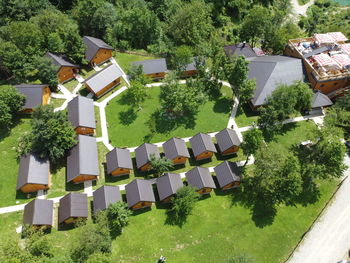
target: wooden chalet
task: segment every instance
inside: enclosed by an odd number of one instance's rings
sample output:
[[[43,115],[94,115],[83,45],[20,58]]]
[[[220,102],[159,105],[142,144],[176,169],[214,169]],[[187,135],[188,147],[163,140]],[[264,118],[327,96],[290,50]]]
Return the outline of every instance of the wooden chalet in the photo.
[[[40,199],[35,199],[30,202],[26,204],[24,208],[23,219],[23,224],[26,225],[34,226],[39,228],[44,227],[52,227],[53,223],[53,202],[52,200]]]
[[[142,66],[143,71],[146,76],[148,76],[153,79],[161,79],[165,77],[165,75],[167,72],[168,71],[166,61],[164,58],[162,58],[158,59],[146,60],[134,62],[131,64],[134,66]]]
[[[157,146],[153,144],[147,143],[145,143],[136,148],[135,153],[137,168],[142,171],[146,171],[150,169],[150,157],[153,153],[154,154],[156,158],[160,158],[160,154]]]
[[[60,224],[64,223],[68,224],[73,223],[78,220],[81,219],[87,219],[88,217],[88,201],[87,194],[83,193],[78,193],[72,192],[62,197],[59,201],[58,216],[58,223]]]
[[[112,175],[113,176],[117,176],[128,175],[133,168],[133,167],[130,155],[130,151],[127,149],[118,148],[114,148],[114,149],[107,153],[106,155],[107,169],[107,173]]]
[[[198,72],[196,65],[196,63],[195,58],[191,58],[192,62],[186,65],[186,66],[183,72],[182,73],[182,77],[190,77],[196,75]]]
[[[214,153],[218,152],[217,151],[211,137],[207,134],[202,133],[198,133],[190,139],[190,143],[192,148],[193,154],[196,160],[199,160],[208,159],[212,157]]]
[[[22,94],[26,97],[25,105],[23,106],[23,110],[19,111],[22,113],[31,113],[34,109],[35,108],[40,106],[49,104],[50,99],[51,91],[48,85],[44,84],[22,84],[20,85],[16,85],[15,88]]]
[[[118,186],[102,186],[93,192],[93,209],[94,214],[96,214],[101,211],[107,209],[109,205],[115,203],[119,201],[122,201],[121,194]]]
[[[185,164],[188,158],[190,158],[190,155],[187,148],[185,141],[179,138],[174,137],[163,143],[163,150],[166,158],[172,161],[174,165],[181,164]]]
[[[155,204],[155,198],[152,186],[152,182],[147,180],[137,179],[136,179],[131,182],[125,186],[126,196],[128,207],[134,210],[135,210],[147,207],[151,207],[154,202]]]
[[[71,100],[68,104],[68,118],[75,130],[77,134],[86,135],[95,135],[96,124],[94,107],[93,100],[82,96],[78,96]]]
[[[74,64],[73,64],[67,60],[64,56],[47,52],[45,55],[45,57],[49,58],[52,62],[57,68],[57,74],[58,82],[62,83],[72,79],[74,79],[75,75],[79,72],[79,66]]]
[[[222,155],[224,156],[236,153],[239,149],[239,147],[241,143],[241,141],[236,131],[232,129],[226,128],[225,128],[215,135],[218,147]]]
[[[106,44],[103,40],[89,36],[83,36],[83,41],[86,47],[85,57],[88,62],[92,65],[97,65],[101,64],[111,58],[113,54],[113,49],[110,45]]]
[[[223,190],[225,190],[240,186],[240,181],[241,181],[239,168],[238,168],[236,163],[227,161],[225,161],[220,164],[214,168],[215,173],[220,187]]]
[[[214,181],[210,173],[208,168],[198,167],[196,167],[185,173],[186,179],[188,183],[189,186],[194,187],[199,194],[207,194],[211,192],[212,190],[216,188]]]
[[[179,174],[171,173],[167,173],[162,176],[158,178],[157,177],[156,183],[160,201],[166,203],[170,202],[172,197],[176,194],[177,190],[184,186],[180,175]]]

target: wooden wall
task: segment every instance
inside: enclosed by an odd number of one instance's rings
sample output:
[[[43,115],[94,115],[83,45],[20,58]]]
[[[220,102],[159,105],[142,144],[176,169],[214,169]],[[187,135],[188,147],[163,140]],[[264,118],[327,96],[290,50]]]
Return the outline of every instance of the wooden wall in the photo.
[[[173,164],[176,165],[181,164],[185,164],[188,158],[180,156],[181,157],[178,157],[172,160]]]
[[[86,181],[92,180],[96,180],[97,178],[97,176],[93,175],[79,175],[79,176],[73,179],[72,182],[75,183],[80,183]]]
[[[150,207],[152,206],[152,202],[142,202],[142,201],[138,203],[131,207],[133,210],[142,209],[140,208]]]
[[[120,168],[118,168],[114,170],[111,174],[113,176],[119,176],[126,175],[130,174],[130,169]]]
[[[49,101],[51,93],[51,91],[49,87],[45,87],[43,90],[42,105],[46,105],[50,102]]]
[[[204,152],[195,157],[196,160],[208,159],[212,157],[213,156],[213,152],[207,151],[205,152]]]
[[[61,84],[62,83],[66,81],[74,78],[74,75],[76,68],[72,67],[61,67],[58,72],[57,74],[58,76],[58,80]]]
[[[94,135],[95,133],[95,129],[86,127],[85,127],[80,126],[75,129],[75,130],[77,134],[86,135],[90,135],[90,134]]]
[[[223,188],[222,186],[222,190],[225,190],[230,189],[235,187],[239,187],[240,186],[240,182],[238,181],[234,182],[233,182],[224,186]]]
[[[239,149],[241,147],[237,146],[232,146],[232,147],[222,152],[221,154],[225,156],[226,155],[228,155],[236,153]]]
[[[141,171],[148,171],[150,168],[150,163],[148,163],[139,168]]]
[[[99,49],[92,60],[90,62],[91,64],[95,64],[98,65],[108,60],[108,59],[112,57],[112,54],[113,50],[107,49]]]
[[[38,192],[36,191],[41,190],[49,189],[49,185],[35,184],[25,184],[20,190],[24,193]]]
[[[161,79],[165,77],[165,72],[158,72],[160,73],[146,74],[146,75],[151,78],[154,79]]]
[[[186,71],[182,73],[182,77],[188,77],[193,76],[197,74],[197,70],[188,70],[190,71]]]
[[[212,190],[212,188],[205,188],[207,187],[203,188],[196,191],[200,194],[206,194],[211,192]]]

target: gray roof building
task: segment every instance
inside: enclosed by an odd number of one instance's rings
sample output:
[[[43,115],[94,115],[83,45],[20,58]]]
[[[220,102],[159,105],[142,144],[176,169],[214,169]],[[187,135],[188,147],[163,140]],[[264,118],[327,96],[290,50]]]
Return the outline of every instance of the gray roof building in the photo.
[[[163,150],[166,158],[172,160],[176,158],[181,156],[182,157],[190,158],[190,155],[187,148],[185,141],[179,138],[174,137],[163,143]]]
[[[82,135],[78,135],[78,144],[73,147],[70,152],[67,158],[67,183],[73,180],[80,175],[87,175],[98,176],[99,174],[98,154],[97,147],[96,138]]]
[[[236,182],[240,182],[240,172],[237,166],[234,162],[225,161],[220,164],[214,168],[219,185],[221,188],[231,183]]]
[[[191,145],[194,156],[197,156],[204,152],[208,151],[216,153],[217,152],[214,144],[212,141],[211,137],[207,134],[202,133],[198,133],[189,140]]]
[[[50,164],[48,159],[42,159],[37,156],[33,154],[29,154],[27,155],[21,156],[19,166],[17,182],[17,186],[16,189],[18,190],[27,184],[32,184],[49,185]]]
[[[94,214],[97,214],[99,211],[107,209],[109,205],[115,203],[119,201],[122,201],[121,194],[118,186],[102,186],[93,192],[93,204]]]
[[[312,101],[312,108],[318,108],[322,107],[331,106],[333,103],[329,98],[328,96],[319,91],[317,91],[314,95]]]
[[[53,201],[51,200],[39,199],[35,199],[30,202],[26,204],[24,208],[23,219],[23,224],[32,225],[43,225],[52,226],[53,224]]]
[[[66,195],[59,200],[58,218],[58,222],[59,224],[70,218],[87,218],[88,216],[88,203],[87,194],[83,193],[75,193],[73,192]]]
[[[252,57],[257,57],[256,53],[255,52],[251,46],[247,43],[239,43],[237,44],[232,45],[228,46],[225,46],[224,49],[226,56],[231,57],[235,55],[238,56],[242,55],[247,58]]]
[[[159,150],[158,149],[156,145],[148,143],[145,143],[136,148],[135,153],[137,168],[140,168],[146,164],[150,161],[150,157],[153,153],[155,156],[155,157],[160,158]]]
[[[107,168],[107,173],[109,174],[113,172],[115,170],[119,168],[128,169],[132,170],[133,168],[129,149],[115,148],[106,154]]]
[[[213,179],[210,173],[208,168],[200,167],[196,167],[185,173],[186,179],[189,185],[199,190],[203,188],[210,188],[215,189],[216,187]]]
[[[156,183],[160,201],[162,201],[167,198],[175,194],[179,188],[183,187],[183,183],[180,175],[175,173],[166,173],[166,174],[160,177],[156,180]]]
[[[106,49],[113,50],[113,49],[110,45],[106,44],[103,40],[89,36],[84,36],[83,39],[83,41],[86,46],[85,56],[88,61],[90,62],[94,57],[100,48],[101,49]]]
[[[142,65],[144,74],[151,74],[163,72],[167,72],[167,66],[166,61],[164,58],[160,58],[158,59],[146,60],[133,62],[132,65],[139,66],[137,65]]]
[[[96,127],[95,114],[93,100],[82,96],[78,96],[68,102],[68,118],[74,128],[81,127],[93,128],[94,130]]]
[[[140,179],[136,179],[131,182],[125,186],[127,203],[129,208],[133,207],[135,205],[140,202],[155,202],[155,198],[152,186],[152,182],[145,180]]]
[[[115,80],[121,77],[122,73],[118,67],[113,63],[112,64],[104,68],[100,71],[96,72],[96,73],[85,80],[85,84],[87,84],[92,90],[95,94],[102,90],[104,88]]]
[[[61,67],[72,67],[77,68],[80,66],[73,64],[66,59],[63,55],[54,54],[50,52],[47,52],[45,55],[45,57],[50,58],[54,65],[58,67],[58,68],[57,72]]]
[[[43,99],[44,88],[48,87],[48,85],[42,84],[23,84],[19,85],[16,85],[15,88],[22,94],[26,97],[25,105],[22,107],[25,109],[32,109],[41,105],[42,105]]]
[[[281,84],[290,85],[298,81],[303,81],[305,77],[303,70],[303,65],[301,59],[284,56],[263,56],[261,57],[253,57],[246,59],[250,62],[249,65],[249,72],[248,77],[251,79],[256,79],[256,88],[254,92],[254,97],[250,100],[255,107],[260,106],[265,104],[268,96]]]
[[[235,130],[227,128],[225,128],[215,135],[218,146],[221,152],[223,152],[229,149],[234,146],[239,146],[241,143],[241,141],[238,135]]]

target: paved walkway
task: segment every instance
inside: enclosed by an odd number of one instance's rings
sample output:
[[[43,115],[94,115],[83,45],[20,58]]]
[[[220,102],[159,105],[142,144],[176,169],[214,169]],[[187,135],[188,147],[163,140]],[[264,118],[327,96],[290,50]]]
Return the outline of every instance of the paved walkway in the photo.
[[[301,15],[306,15],[306,12],[309,6],[311,6],[314,2],[314,0],[310,0],[307,4],[303,5],[299,5],[298,0],[291,0],[293,11],[294,14]],[[297,19],[299,19],[298,17]]]

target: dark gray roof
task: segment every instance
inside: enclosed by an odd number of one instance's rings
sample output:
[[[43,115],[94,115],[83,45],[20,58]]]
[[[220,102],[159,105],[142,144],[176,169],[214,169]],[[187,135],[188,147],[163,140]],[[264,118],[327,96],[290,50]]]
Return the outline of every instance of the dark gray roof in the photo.
[[[67,182],[69,182],[80,175],[80,174],[98,176],[99,174],[98,154],[97,147],[96,138],[82,135],[78,135],[78,144],[71,149],[70,153],[67,158]]]
[[[185,141],[179,138],[174,137],[163,143],[163,150],[166,158],[172,160],[180,156],[190,158],[190,155],[187,148]]]
[[[212,141],[211,137],[207,134],[202,133],[198,133],[189,140],[191,145],[194,156],[197,156],[202,153],[206,151],[217,152],[214,144]]]
[[[107,209],[110,204],[115,203],[119,201],[122,201],[121,194],[118,186],[102,186],[93,192],[93,204],[94,212],[95,214],[102,210]]]
[[[120,168],[129,169],[133,169],[132,163],[130,155],[130,151],[127,149],[117,148],[115,148],[106,154],[107,168],[107,172],[108,174],[112,173],[115,169]]]
[[[86,46],[85,56],[86,58],[89,62],[92,60],[99,49],[108,49],[113,50],[113,49],[110,45],[106,44],[103,40],[89,36],[84,36],[83,39],[83,41]]]
[[[50,164],[48,159],[42,159],[37,156],[33,154],[29,154],[27,155],[21,156],[20,161],[19,168],[18,172],[17,185],[16,189],[18,190],[26,184],[36,184],[49,185]]]
[[[239,43],[237,44],[232,45],[228,46],[225,46],[224,48],[226,56],[231,57],[235,55],[238,56],[242,55],[247,58],[251,57],[255,57],[257,56],[252,47],[247,43],[245,43],[245,46],[243,43]]]
[[[181,177],[179,174],[171,173],[166,173],[166,174],[158,178],[156,182],[160,201],[164,200],[166,198],[175,194],[179,188],[183,187],[183,185]]]
[[[129,208],[142,201],[145,202],[155,202],[155,198],[152,186],[152,182],[145,180],[140,179],[136,179],[131,182],[125,186],[127,203]]]
[[[68,103],[68,118],[74,128],[81,127],[86,127],[95,129],[96,127],[95,114],[93,100],[85,97],[79,96],[77,96]]]
[[[136,148],[135,153],[137,168],[140,168],[146,164],[150,161],[150,155],[154,153],[157,158],[161,158],[160,157],[159,151],[156,145],[148,143],[145,143]]]
[[[256,79],[256,87],[252,101],[253,106],[260,106],[266,103],[267,97],[281,84],[290,85],[297,81],[303,81],[305,77],[304,75],[302,61],[301,59],[284,56],[264,56],[260,57],[248,58],[249,64],[249,72],[248,77],[251,79]]]
[[[15,88],[26,97],[25,105],[22,107],[25,109],[32,109],[38,106],[42,105],[43,89],[49,85],[35,84],[22,84],[20,85],[16,85]]]
[[[319,54],[332,49],[331,46],[321,46],[323,47],[318,47],[320,48],[315,49],[308,53],[303,55],[304,58],[308,58],[315,55]]]
[[[216,172],[216,177],[218,181],[220,187],[223,187],[230,183],[240,181],[240,173],[236,163],[227,161],[225,161],[220,164],[214,168],[215,174]]]
[[[166,60],[163,58],[159,58],[161,59],[157,59],[138,61],[132,63],[132,64],[137,66],[138,65],[142,65],[143,67],[143,72],[146,74],[151,74],[156,73],[167,72],[167,67]]]
[[[314,95],[312,101],[312,108],[316,108],[328,106],[332,105],[333,103],[326,95],[319,91],[317,91]]]
[[[227,128],[225,128],[215,135],[217,143],[221,152],[225,151],[232,147],[233,146],[239,146],[241,142],[241,141],[237,134],[235,130]]]
[[[92,89],[94,93],[97,93],[115,80],[122,76],[122,73],[118,67],[113,63],[112,64],[104,68],[100,71],[96,72],[96,73],[85,80],[85,83]]]
[[[25,205],[23,216],[23,224],[34,225],[48,225],[52,226],[53,224],[53,201],[51,200],[39,199],[35,199]]]
[[[51,59],[54,65],[59,67],[58,70],[62,67],[72,67],[76,68],[80,67],[70,62],[62,55],[54,54],[50,52],[47,52],[44,56],[50,59]]]
[[[58,223],[62,223],[63,222],[67,219],[71,217],[76,217],[87,218],[88,216],[88,203],[87,194],[83,193],[75,193],[73,192],[66,195],[60,199],[59,204],[58,214],[59,220],[58,218]]]
[[[210,173],[208,168],[200,167],[196,167],[185,173],[187,181],[189,185],[196,188],[196,189],[209,188],[215,189],[216,187],[213,179]]]

